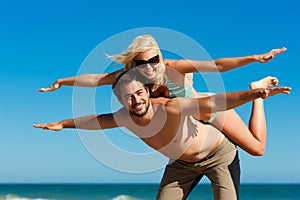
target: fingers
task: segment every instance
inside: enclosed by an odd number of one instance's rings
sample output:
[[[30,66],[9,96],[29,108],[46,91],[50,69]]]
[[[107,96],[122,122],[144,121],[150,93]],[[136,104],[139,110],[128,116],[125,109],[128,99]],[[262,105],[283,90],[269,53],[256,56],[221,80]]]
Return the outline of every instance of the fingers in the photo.
[[[52,88],[41,88],[37,91],[40,92],[45,92],[54,91],[50,89]]]
[[[40,92],[50,92],[55,90],[59,88],[60,86],[60,84],[56,82],[54,83],[49,87],[47,88],[41,88],[37,91]]]
[[[278,91],[289,91],[292,89],[290,87],[282,86],[279,87],[271,88],[271,90]]]
[[[38,128],[43,128],[44,129],[45,128],[47,124],[33,124],[33,127]]]
[[[44,130],[49,130],[58,131],[62,130],[62,126],[61,126],[57,124],[51,123],[47,123],[49,124],[33,124],[33,127],[38,128],[40,128]]]
[[[273,55],[273,57],[276,56],[281,53],[286,51],[288,49],[284,47],[281,48],[273,49],[270,51],[271,55]]]
[[[261,54],[264,55],[259,61],[259,62],[264,63],[265,63],[271,60],[276,56],[281,53],[286,51],[288,49],[284,47],[281,48],[273,49],[267,53],[265,54]]]
[[[290,94],[291,89],[290,87],[282,86],[281,87],[267,88],[262,91],[262,96],[261,98],[265,99],[272,96],[280,94]]]
[[[281,86],[279,87],[276,88],[283,91],[290,91],[291,89],[291,87],[283,86]]]
[[[286,51],[288,49],[284,47],[281,48],[279,49],[280,48],[271,50],[271,52],[275,55],[277,55],[281,53]]]
[[[283,93],[284,94],[290,94],[291,89],[290,87],[282,86],[281,87],[271,88],[270,88],[269,92],[269,96],[271,96]]]
[[[282,87],[281,89],[282,93],[286,94],[290,94],[290,92],[292,88],[288,87]]]

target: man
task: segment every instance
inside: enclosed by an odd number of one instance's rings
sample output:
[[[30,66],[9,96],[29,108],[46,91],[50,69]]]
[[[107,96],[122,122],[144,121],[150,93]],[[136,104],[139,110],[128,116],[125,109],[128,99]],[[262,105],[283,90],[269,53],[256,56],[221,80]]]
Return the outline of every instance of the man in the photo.
[[[286,87],[268,88],[264,88],[228,93],[219,94],[209,97],[203,98],[175,98],[171,99],[159,98],[151,102],[148,96],[148,90],[135,74],[132,71],[120,74],[113,86],[114,92],[123,107],[114,113],[94,115],[45,124],[37,124],[33,127],[49,130],[61,130],[64,128],[73,128],[93,130],[100,129],[107,129],[119,127],[125,127],[134,133],[139,137],[148,145],[171,159],[166,168],[160,187],[158,194],[157,199],[186,199],[188,195],[205,174],[212,182],[215,199],[226,199],[231,200],[238,199],[237,189],[239,186],[239,164],[236,147],[216,129],[211,126],[203,124],[191,116],[207,116],[206,114],[233,108],[258,98],[266,98],[281,93],[289,93],[290,88]]]

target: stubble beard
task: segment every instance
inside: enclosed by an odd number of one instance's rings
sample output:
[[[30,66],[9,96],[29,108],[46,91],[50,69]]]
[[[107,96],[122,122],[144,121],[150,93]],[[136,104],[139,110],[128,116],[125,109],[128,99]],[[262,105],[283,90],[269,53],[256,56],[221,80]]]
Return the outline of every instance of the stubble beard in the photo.
[[[140,113],[135,112],[134,110],[130,110],[130,114],[132,114],[138,117],[143,117],[148,111],[150,105],[150,101],[149,101],[147,102],[146,103],[146,108],[144,112]]]

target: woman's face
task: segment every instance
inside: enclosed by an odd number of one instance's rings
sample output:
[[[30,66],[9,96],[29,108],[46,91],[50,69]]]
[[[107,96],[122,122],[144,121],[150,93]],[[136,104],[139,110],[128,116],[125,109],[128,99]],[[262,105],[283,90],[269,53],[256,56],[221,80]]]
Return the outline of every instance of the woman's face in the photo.
[[[149,80],[153,81],[156,75],[156,72],[159,66],[160,59],[158,54],[157,51],[158,50],[150,50],[146,52],[142,52],[137,55],[134,60],[136,64],[136,67],[141,74],[146,78]]]

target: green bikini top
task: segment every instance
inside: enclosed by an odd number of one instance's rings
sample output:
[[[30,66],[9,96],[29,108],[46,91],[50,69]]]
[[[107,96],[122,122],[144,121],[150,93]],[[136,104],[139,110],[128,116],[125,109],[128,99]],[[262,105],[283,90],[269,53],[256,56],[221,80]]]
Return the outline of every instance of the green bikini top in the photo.
[[[174,83],[166,76],[165,75],[166,84],[168,88],[170,97],[183,97],[187,98],[191,96],[193,88],[193,86],[191,85],[185,88],[181,87]]]

